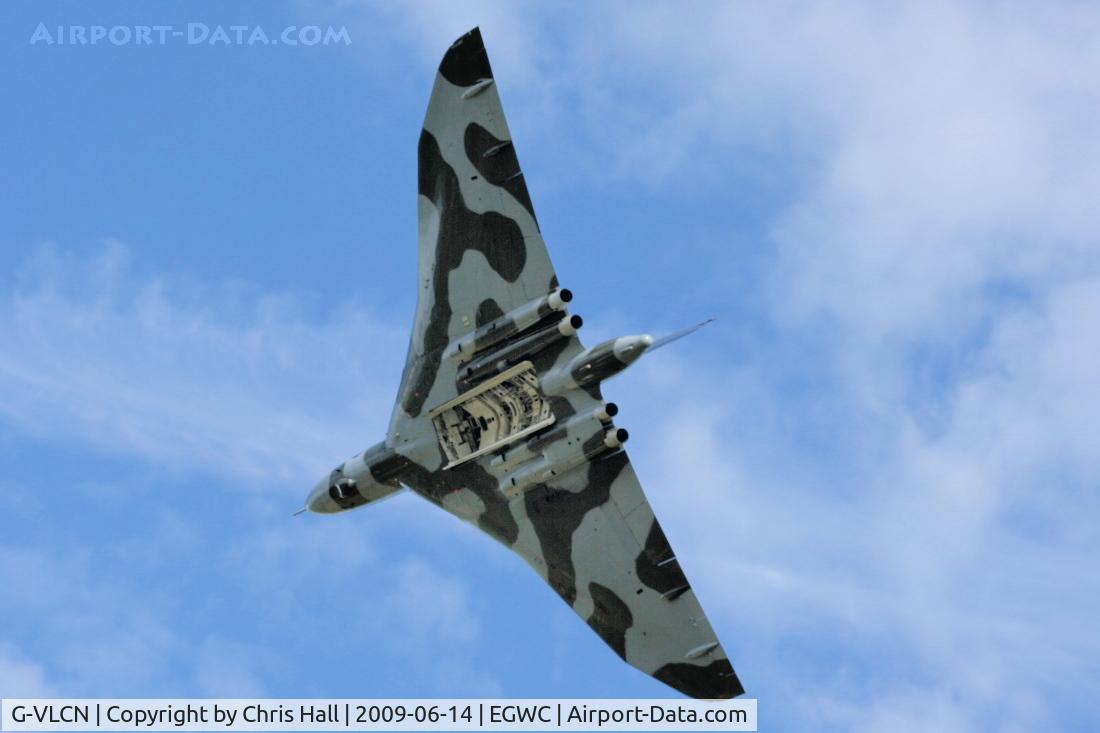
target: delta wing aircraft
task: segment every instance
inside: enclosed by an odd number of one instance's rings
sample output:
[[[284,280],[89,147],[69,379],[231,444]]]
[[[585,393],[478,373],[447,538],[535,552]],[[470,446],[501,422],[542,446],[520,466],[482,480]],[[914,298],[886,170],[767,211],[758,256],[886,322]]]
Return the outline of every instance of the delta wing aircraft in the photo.
[[[407,359],[386,439],[335,468],[310,493],[305,508],[321,514],[353,509],[408,488],[495,538],[523,558],[622,659],[685,694],[696,698],[730,698],[744,691],[653,513],[623,446],[629,434],[612,423],[618,407],[601,399],[601,383],[630,365],[646,352],[695,328],[655,341],[648,335],[622,337],[586,349],[576,334],[583,320],[567,312],[571,291],[560,287],[539,228],[478,28],[453,43],[439,67],[419,143],[419,260],[418,303]]]

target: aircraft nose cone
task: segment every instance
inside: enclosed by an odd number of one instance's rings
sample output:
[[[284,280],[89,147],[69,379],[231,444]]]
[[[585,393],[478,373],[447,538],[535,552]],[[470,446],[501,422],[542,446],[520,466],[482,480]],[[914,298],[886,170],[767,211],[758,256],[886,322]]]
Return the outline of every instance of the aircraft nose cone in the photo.
[[[336,512],[340,509],[331,498],[328,491],[328,479],[323,479],[317,482],[310,492],[306,500],[306,508],[311,512],[324,514]]]

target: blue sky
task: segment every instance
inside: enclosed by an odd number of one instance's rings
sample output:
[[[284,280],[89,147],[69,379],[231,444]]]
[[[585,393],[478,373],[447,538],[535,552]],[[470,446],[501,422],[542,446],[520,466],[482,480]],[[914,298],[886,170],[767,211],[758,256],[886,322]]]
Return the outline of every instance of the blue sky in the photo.
[[[668,696],[666,688],[622,664],[519,560],[476,531],[409,494],[341,517],[289,517],[324,470],[384,436],[414,309],[416,141],[438,59],[455,36],[481,25],[544,235],[591,343],[622,333],[663,332],[715,315],[716,323],[609,382],[640,478],[768,730],[1093,730],[1100,716],[1100,579],[1096,573],[1100,418],[1100,249],[1094,211],[1100,193],[1099,14],[1091,4],[945,3],[815,5],[664,3],[422,5],[293,3],[3,4],[0,89],[8,103],[0,124],[0,512],[0,694],[88,696]],[[176,24],[348,27],[350,46],[47,46],[28,42],[37,25]]]

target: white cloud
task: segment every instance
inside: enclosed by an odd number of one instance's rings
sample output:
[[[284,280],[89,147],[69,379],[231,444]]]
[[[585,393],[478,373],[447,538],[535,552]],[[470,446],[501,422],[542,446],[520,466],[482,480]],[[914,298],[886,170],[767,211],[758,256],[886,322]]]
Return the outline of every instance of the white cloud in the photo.
[[[1095,533],[1100,471],[1091,437],[1100,433],[1100,342],[1089,327],[1100,287],[1095,274],[1079,274],[1052,285],[1044,297],[990,311],[989,336],[931,390],[940,405],[931,419],[924,404],[911,398],[921,370],[896,346],[886,354],[893,373],[879,376],[840,355],[824,355],[815,389],[832,394],[824,406],[802,394],[792,399],[772,371],[803,367],[780,361],[769,346],[748,363],[722,369],[669,350],[610,390],[628,389],[622,419],[639,425],[632,453],[670,536],[750,687],[799,700],[805,721],[824,711],[841,729],[1031,729],[1060,720],[1059,700],[1079,699],[1098,683],[1093,619],[1100,613],[1100,583],[1092,567],[1100,545]],[[813,660],[808,668],[829,676],[809,683],[778,652],[793,645],[811,655],[823,647],[830,661]],[[853,666],[865,665],[876,683],[869,687]],[[815,440],[828,447],[823,455],[811,446]]]
[[[450,695],[491,696],[501,694],[501,684],[490,674],[485,673],[475,661],[474,652],[478,647],[483,622],[491,621],[491,614],[499,613],[499,609],[474,602],[462,577],[449,577],[436,568],[416,558],[407,558],[387,577],[386,589],[377,609],[378,616],[385,619],[386,644],[401,655],[431,661],[422,668],[418,684],[426,694]]]
[[[313,320],[289,297],[254,294],[231,284],[202,287],[157,275],[151,277],[132,264],[126,246],[110,241],[97,255],[86,258],[44,246],[21,274],[19,286],[0,301],[0,416],[43,437],[86,440],[118,454],[140,456],[165,467],[237,476],[242,485],[269,488],[271,480],[291,480],[299,492],[341,457],[356,452],[373,424],[381,440],[394,389],[391,362],[374,358],[378,352],[404,354],[407,332],[349,306]],[[344,427],[351,422],[363,428],[350,434]]]
[[[197,522],[174,495],[138,508],[128,530],[88,542],[50,532],[0,545],[0,578],[7,589],[5,615],[14,625],[32,618],[47,637],[34,664],[9,655],[1,660],[0,671],[27,675],[27,688],[83,693],[165,694],[189,689],[204,694],[259,695],[290,675],[287,654],[342,627],[375,662],[431,666],[439,693],[493,694],[500,683],[473,668],[468,659],[480,629],[462,581],[441,576],[416,557],[386,553],[395,518],[438,511],[404,496],[373,510],[374,528],[336,518],[288,517],[314,478],[341,456],[359,448],[373,421],[382,437],[397,378],[376,355],[385,350],[399,367],[408,331],[349,307],[314,318],[290,298],[255,294],[242,285],[201,287],[171,276],[144,272],[122,244],[109,242],[93,257],[79,257],[53,247],[41,247],[0,301],[0,337],[8,347],[0,357],[0,417],[21,434],[31,433],[61,446],[84,444],[178,474],[165,487],[209,475],[219,491],[227,485],[254,489],[208,522]],[[267,628],[308,626],[276,653],[255,644],[253,634],[193,627],[185,619],[217,610],[232,618],[262,610]],[[92,473],[79,498],[98,507],[134,511],[134,488],[118,477],[109,485]],[[39,525],[48,514],[47,499],[21,485],[8,485],[3,493],[10,512]],[[469,529],[441,514],[438,530],[464,548],[481,553]],[[357,624],[347,608],[375,608],[405,633],[371,622]],[[212,590],[194,611],[188,608],[187,587],[201,580],[205,588],[233,588],[231,596]],[[324,587],[324,596],[305,604],[301,588]],[[272,500],[272,491],[294,494]],[[80,528],[94,533],[95,522]]]
[[[27,659],[16,650],[3,644],[0,648],[0,698],[45,698],[57,696],[56,690],[48,681],[42,666]]]
[[[1090,524],[1100,508],[1100,470],[1092,437],[1100,433],[1100,342],[1090,322],[1100,306],[1100,245],[1090,203],[1100,197],[1100,145],[1090,131],[1100,126],[1100,93],[1091,81],[1100,68],[1100,54],[1086,41],[1100,21],[1093,7],[933,4],[900,6],[703,6],[684,19],[670,6],[644,6],[615,25],[597,54],[645,78],[665,105],[637,99],[604,64],[592,63],[602,110],[649,105],[652,124],[616,134],[610,153],[625,170],[662,184],[700,165],[705,176],[746,150],[797,170],[798,189],[770,227],[777,265],[765,273],[771,298],[759,316],[773,331],[744,362],[717,365],[664,352],[625,385],[623,421],[660,427],[637,430],[633,456],[654,486],[652,500],[736,659],[747,686],[801,701],[799,720],[815,720],[830,698],[850,701],[827,715],[841,729],[1030,729],[1059,720],[1058,700],[1080,698],[1098,683],[1091,620],[1100,613],[1093,561],[1100,547]],[[782,654],[793,648],[806,655],[811,681]]]
[[[386,617],[394,620],[404,632],[396,635],[409,645],[466,644],[476,639],[480,629],[480,623],[470,607],[465,588],[458,579],[442,576],[438,570],[420,561],[410,559],[397,568],[394,585],[385,595],[384,605]]]
[[[782,403],[764,375],[737,373],[732,384],[712,368],[665,355],[659,368],[646,367],[614,388],[625,409],[620,417],[635,435],[631,452],[655,509],[752,694],[793,703],[799,720],[828,720],[841,729],[1029,729],[1059,720],[1058,699],[1079,699],[1098,683],[1094,660],[1100,651],[1090,630],[1099,611],[1100,585],[1092,566],[1100,544],[1091,528],[1100,500],[1093,489],[1098,476],[1094,456],[1078,448],[1100,428],[1093,414],[1082,437],[1075,435],[1087,407],[1062,410],[1044,394],[1086,395],[1094,382],[1067,387],[1032,370],[1014,374],[1009,356],[991,346],[982,361],[1002,367],[991,376],[975,373],[952,387],[953,394],[986,393],[983,406],[956,399],[949,430],[927,433],[918,428],[902,405],[879,417],[879,434],[862,431],[856,436],[867,460],[842,460],[838,471],[799,449],[781,423],[746,408],[753,388]],[[1059,358],[1056,373],[1079,373],[1095,356]],[[1058,345],[1033,333],[1026,342],[1042,353],[1060,353]],[[664,394],[658,405],[645,397]]]
[[[228,506],[215,518],[188,516],[176,500],[168,500],[157,514],[137,511],[125,528],[114,526],[110,540],[85,537],[101,530],[92,522],[0,545],[0,583],[7,589],[0,638],[0,691],[78,695],[193,695],[263,697],[285,685],[317,694],[350,688],[346,669],[382,668],[440,694],[499,695],[501,685],[472,661],[480,636],[481,620],[463,577],[449,577],[405,549],[404,543],[424,539],[417,525],[393,530],[395,512],[379,507],[368,521],[364,514],[335,517],[278,518],[240,506]],[[13,650],[13,639],[24,637],[34,662]],[[19,511],[18,520],[41,515],[40,506]],[[421,501],[422,512],[434,511]]]
[[[197,684],[200,696],[211,697],[261,698],[270,696],[258,679],[252,665],[263,660],[263,654],[257,654],[258,650],[215,636],[208,636],[199,646],[195,654]]]
[[[3,612],[5,638],[22,631],[36,646],[34,667],[43,671],[55,693],[108,694],[120,688],[144,693],[164,684],[180,646],[177,636],[152,607],[157,603],[133,583],[104,571],[102,554],[54,536],[46,546],[0,544],[0,579],[7,590]]]

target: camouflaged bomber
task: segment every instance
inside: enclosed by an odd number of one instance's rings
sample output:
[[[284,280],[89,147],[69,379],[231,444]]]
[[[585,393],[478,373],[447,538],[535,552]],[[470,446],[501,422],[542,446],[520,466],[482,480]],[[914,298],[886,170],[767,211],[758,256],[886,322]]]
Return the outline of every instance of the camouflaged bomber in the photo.
[[[419,300],[406,364],[386,440],[343,463],[315,486],[306,503],[311,512],[332,513],[363,506],[407,487],[493,537],[522,557],[624,661],[687,695],[699,698],[730,698],[744,691],[651,509],[623,447],[628,432],[613,425],[616,405],[602,401],[600,384],[655,346],[649,335],[618,338],[587,350],[576,335],[582,319],[566,312],[571,293],[559,287],[517,159],[479,29],[456,40],[441,61],[419,142]]]

